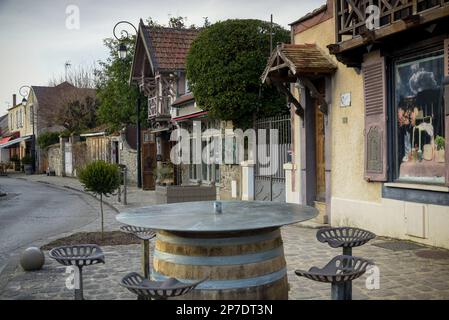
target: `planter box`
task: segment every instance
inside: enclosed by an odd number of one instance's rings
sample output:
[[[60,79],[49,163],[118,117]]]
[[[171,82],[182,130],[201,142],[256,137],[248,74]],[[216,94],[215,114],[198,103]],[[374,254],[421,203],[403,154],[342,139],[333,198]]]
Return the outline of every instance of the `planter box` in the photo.
[[[157,185],[155,190],[156,194],[157,203],[161,204],[170,203],[188,202],[199,201],[212,201],[216,200],[216,188],[214,185],[208,186],[192,186],[188,185],[184,186],[159,186]]]

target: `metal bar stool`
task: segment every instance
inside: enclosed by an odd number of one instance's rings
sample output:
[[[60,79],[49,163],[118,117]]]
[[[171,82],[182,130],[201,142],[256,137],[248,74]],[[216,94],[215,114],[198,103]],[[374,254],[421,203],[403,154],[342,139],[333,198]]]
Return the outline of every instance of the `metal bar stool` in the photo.
[[[92,244],[82,244],[78,245],[64,246],[54,248],[49,251],[49,256],[54,259],[61,264],[67,266],[76,266],[79,271],[79,275],[78,282],[75,286],[75,300],[84,300],[83,289],[82,268],[86,266],[101,263],[105,263],[104,255],[102,249],[98,245]]]
[[[153,239],[157,234],[152,230],[147,228],[137,227],[128,225],[124,225],[119,228],[123,232],[132,234],[138,238],[142,240],[142,270],[145,278],[150,279],[150,249],[149,240]]]
[[[184,295],[197,287],[200,283],[204,282],[207,278],[191,283],[183,283],[174,278],[170,278],[164,281],[153,281],[146,278],[137,273],[133,272],[128,274],[120,281],[120,285],[126,288],[131,292],[137,295],[138,300],[165,300],[170,297],[174,297]]]
[[[376,235],[369,231],[353,227],[335,227],[333,228],[323,228],[318,231],[316,236],[318,241],[323,243],[327,243],[333,248],[337,248],[342,247],[342,251],[343,255],[352,256],[352,248],[355,247],[361,246],[368,242],[376,237]],[[345,289],[348,293],[352,295],[352,283],[348,282]]]
[[[344,284],[350,283],[365,273],[368,265],[373,265],[373,262],[365,259],[351,256],[341,255],[334,257],[324,268],[313,267],[309,269],[309,271],[298,270],[294,271],[296,275],[305,277],[312,280],[321,282],[330,283],[332,284],[331,291],[331,296],[332,300],[352,300],[352,293],[347,290],[348,286]]]

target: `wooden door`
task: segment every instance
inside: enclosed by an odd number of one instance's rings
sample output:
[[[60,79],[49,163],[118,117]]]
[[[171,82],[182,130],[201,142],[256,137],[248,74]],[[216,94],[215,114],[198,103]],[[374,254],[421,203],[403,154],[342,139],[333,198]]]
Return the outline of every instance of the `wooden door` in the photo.
[[[319,109],[319,105],[318,100],[315,100],[315,142],[316,146],[315,150],[316,168],[316,200],[324,202],[326,194],[325,173],[325,120],[324,115]],[[324,92],[324,82],[322,85],[320,81],[320,85],[317,87],[320,93]]]
[[[157,163],[156,159],[156,155],[157,151],[156,146],[154,139],[146,138],[148,134],[143,134],[144,138],[144,141],[142,145],[142,186],[144,190],[155,190],[155,179],[154,172]]]

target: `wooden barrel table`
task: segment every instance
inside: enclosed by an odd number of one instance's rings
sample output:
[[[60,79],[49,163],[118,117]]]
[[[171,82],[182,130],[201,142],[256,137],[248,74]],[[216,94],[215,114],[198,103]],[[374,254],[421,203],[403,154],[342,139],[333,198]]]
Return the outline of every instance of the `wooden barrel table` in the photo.
[[[126,224],[155,229],[157,233],[151,273],[152,280],[161,281],[172,277],[184,282],[191,282],[208,277],[206,281],[182,299],[260,300],[288,299],[288,289],[287,272],[280,226],[310,219],[317,215],[316,209],[300,205],[263,202],[222,201],[222,214],[214,214],[213,202],[196,202],[153,206],[131,210],[118,216],[117,220]]]

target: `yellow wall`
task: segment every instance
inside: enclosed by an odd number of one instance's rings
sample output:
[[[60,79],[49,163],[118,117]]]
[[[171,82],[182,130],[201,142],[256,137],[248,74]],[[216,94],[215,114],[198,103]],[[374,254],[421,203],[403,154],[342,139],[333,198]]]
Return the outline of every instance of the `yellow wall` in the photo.
[[[305,43],[315,43],[330,57],[338,64],[338,69],[332,78],[331,127],[332,142],[331,153],[331,189],[332,197],[339,197],[356,200],[371,201],[380,201],[381,195],[381,183],[369,183],[364,180],[364,111],[363,82],[361,74],[357,74],[353,68],[349,68],[338,62],[334,56],[330,54],[326,46],[335,42],[334,19],[329,19],[294,36],[294,43],[298,44]],[[351,107],[340,108],[340,94],[351,92]],[[295,121],[295,130],[299,131],[299,121]],[[347,118],[347,124],[343,124],[343,118]],[[295,160],[298,162],[298,156]]]

